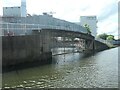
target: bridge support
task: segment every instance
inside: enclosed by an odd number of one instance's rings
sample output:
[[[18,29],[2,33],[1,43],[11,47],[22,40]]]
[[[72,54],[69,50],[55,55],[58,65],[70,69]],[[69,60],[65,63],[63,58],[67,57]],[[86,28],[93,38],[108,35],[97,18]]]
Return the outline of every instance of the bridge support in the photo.
[[[68,31],[62,30],[44,29],[42,30],[34,30],[32,35],[26,36],[28,35],[22,36],[11,36],[3,37],[2,40],[2,49],[3,53],[2,58],[3,62],[3,66],[7,66],[16,65],[20,64],[25,65],[28,63],[33,63],[34,61],[38,63],[38,62],[43,63],[49,62],[50,63],[52,59],[52,54],[51,49],[53,48],[60,47],[64,47],[64,53],[66,47],[71,47],[73,48],[77,46],[78,44],[79,49],[83,49],[84,54],[85,53],[89,53],[93,52],[97,50],[103,50],[100,48],[107,48],[107,46],[102,44],[102,43],[95,41],[93,36],[91,36],[91,35],[78,32]],[[58,38],[59,37],[63,38],[63,40],[59,41]],[[75,39],[78,38],[78,40],[76,43]],[[74,52],[74,49],[73,50]]]
[[[13,67],[17,65],[17,67],[20,66],[27,66],[31,65],[36,62],[36,64],[38,64],[51,63],[52,59],[52,55],[50,47],[50,42],[49,33],[40,32],[39,31],[40,35],[20,36],[12,36],[2,37],[2,42],[3,40],[2,44],[3,48],[2,53],[3,53],[2,57],[3,63],[2,61],[3,68],[6,67]]]

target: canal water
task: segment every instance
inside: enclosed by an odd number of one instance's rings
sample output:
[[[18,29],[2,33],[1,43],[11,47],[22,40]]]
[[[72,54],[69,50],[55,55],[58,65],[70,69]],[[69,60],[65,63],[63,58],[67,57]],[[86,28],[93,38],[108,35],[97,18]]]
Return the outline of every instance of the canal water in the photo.
[[[3,87],[6,88],[14,88],[18,87],[31,88],[118,88],[118,48],[115,48],[103,51],[102,51],[92,55],[87,55],[87,56],[81,53],[72,53],[61,55],[59,55],[53,56],[53,59],[51,64],[40,66],[25,69],[14,71],[8,72],[3,74]]]

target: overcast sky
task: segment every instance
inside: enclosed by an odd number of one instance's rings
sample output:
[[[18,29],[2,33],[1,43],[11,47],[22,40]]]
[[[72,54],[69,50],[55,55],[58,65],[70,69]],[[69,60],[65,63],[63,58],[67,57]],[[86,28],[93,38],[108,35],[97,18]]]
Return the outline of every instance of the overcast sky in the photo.
[[[27,4],[27,13],[31,14],[38,14],[38,15],[43,13],[44,12],[56,12],[53,15],[54,17],[66,20],[72,22],[79,22],[80,20],[80,16],[91,15],[96,15],[98,19],[97,27],[98,25],[97,33],[99,34],[104,33],[111,34],[117,36],[118,34],[118,1],[120,1],[120,0],[26,0]],[[1,5],[0,11],[0,15],[2,15],[2,7],[9,6],[20,6],[21,4],[21,0],[0,0],[0,7]]]

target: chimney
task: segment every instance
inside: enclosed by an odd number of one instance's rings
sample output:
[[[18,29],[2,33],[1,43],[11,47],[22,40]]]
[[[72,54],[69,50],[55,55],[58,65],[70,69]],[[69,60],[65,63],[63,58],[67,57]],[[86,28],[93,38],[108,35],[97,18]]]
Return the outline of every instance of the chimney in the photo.
[[[21,0],[21,17],[26,17],[27,15],[26,4],[26,0]]]

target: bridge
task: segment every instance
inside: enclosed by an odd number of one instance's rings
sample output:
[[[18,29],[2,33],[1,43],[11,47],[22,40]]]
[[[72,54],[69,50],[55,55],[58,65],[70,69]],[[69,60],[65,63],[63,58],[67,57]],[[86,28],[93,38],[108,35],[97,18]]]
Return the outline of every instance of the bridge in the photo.
[[[44,39],[49,38],[49,41],[48,41],[50,45],[51,49],[54,48],[64,47],[68,48],[66,47],[77,48],[79,52],[81,48],[83,50],[85,50],[83,51],[90,49],[92,50],[94,48],[89,46],[94,46],[90,44],[93,44],[94,37],[87,33],[87,30],[79,25],[78,25],[79,27],[78,28],[74,27],[76,28],[71,27],[73,28],[68,28],[64,26],[60,27],[62,26],[56,26],[46,25],[32,24],[28,24],[12,23],[2,23],[2,31],[3,29],[2,34],[4,36],[15,36],[32,35],[40,35],[40,38],[42,38],[42,41],[44,41]],[[44,42],[40,42],[43,43],[44,43]],[[79,29],[81,30],[78,30]],[[62,40],[59,40],[60,39]]]
[[[9,22],[13,19],[9,18],[9,19],[4,18],[2,23],[0,24],[2,28],[1,27],[2,33],[1,35],[2,39],[2,46],[3,52],[2,50],[3,55],[2,56],[3,62],[3,66],[12,66],[25,63],[40,62],[44,63],[46,62],[50,62],[50,61],[52,57],[52,49],[57,48],[73,48],[72,52],[75,52],[90,53],[94,51],[106,49],[109,48],[105,44],[95,41],[94,37],[89,34],[88,34],[86,29],[79,25],[62,20],[62,21],[54,19],[51,20],[55,23],[52,25],[49,23],[49,19],[48,18],[48,22],[40,22],[40,16],[39,18],[38,16],[36,20],[32,19],[37,17],[29,17],[27,18],[21,18],[14,19],[18,22],[19,20],[23,23],[11,23]],[[43,24],[37,24],[39,22],[40,23],[45,23]],[[34,20],[33,22],[29,22],[32,20]],[[38,17],[39,19],[37,22]],[[25,21],[26,23],[22,22]],[[43,18],[46,19],[46,18],[47,17]],[[37,23],[36,24],[32,24],[35,23]]]

